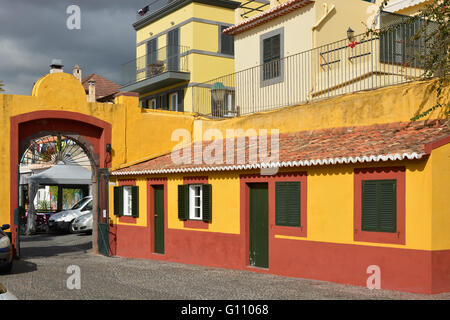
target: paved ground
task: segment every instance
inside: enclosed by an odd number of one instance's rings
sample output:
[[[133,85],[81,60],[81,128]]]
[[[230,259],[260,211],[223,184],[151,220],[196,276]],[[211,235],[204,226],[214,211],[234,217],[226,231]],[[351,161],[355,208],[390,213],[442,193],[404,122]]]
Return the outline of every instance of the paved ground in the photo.
[[[267,299],[285,300],[296,299],[450,299],[450,293],[430,296],[395,292],[382,290],[370,290],[365,288],[318,281],[292,278],[242,271],[204,267],[140,259],[110,258],[91,254],[91,236],[71,234],[72,235],[39,235],[23,238],[22,247],[22,260],[16,261],[11,274],[0,276],[0,281],[20,299],[150,299],[154,300],[203,299],[248,299],[252,300]],[[76,265],[80,267],[81,277],[81,289],[67,289],[67,280],[71,275],[66,272],[69,265]]]

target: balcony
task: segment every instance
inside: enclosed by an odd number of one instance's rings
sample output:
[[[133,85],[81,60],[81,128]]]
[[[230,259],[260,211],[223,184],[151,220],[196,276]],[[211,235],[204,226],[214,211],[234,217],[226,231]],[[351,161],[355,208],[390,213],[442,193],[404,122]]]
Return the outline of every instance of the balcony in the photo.
[[[122,78],[121,91],[136,92],[141,94],[179,83],[185,82],[190,80],[190,72],[188,68],[188,59],[187,54],[190,48],[183,46],[167,46],[150,52],[146,55],[130,61],[122,65]]]
[[[193,97],[193,111],[197,113],[215,118],[223,118],[260,112],[299,104],[315,100],[403,83],[420,78],[424,72],[422,62],[416,57],[425,55],[433,42],[425,41],[428,37],[417,39],[412,38],[424,22],[419,20],[415,23],[398,24],[398,28],[384,32],[379,35],[364,35],[354,36],[351,40],[345,39],[254,67],[208,81],[192,87]],[[381,17],[381,28],[401,22],[405,16],[383,13]],[[434,31],[437,25],[429,24],[427,28],[427,35]]]

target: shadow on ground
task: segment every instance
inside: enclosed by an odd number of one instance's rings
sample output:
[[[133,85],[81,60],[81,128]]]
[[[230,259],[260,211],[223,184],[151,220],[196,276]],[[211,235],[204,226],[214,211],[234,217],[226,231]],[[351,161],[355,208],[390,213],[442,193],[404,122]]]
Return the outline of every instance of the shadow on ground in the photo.
[[[21,258],[35,258],[50,257],[69,254],[86,253],[92,249],[92,236],[81,234],[39,234],[21,238],[20,254]]]

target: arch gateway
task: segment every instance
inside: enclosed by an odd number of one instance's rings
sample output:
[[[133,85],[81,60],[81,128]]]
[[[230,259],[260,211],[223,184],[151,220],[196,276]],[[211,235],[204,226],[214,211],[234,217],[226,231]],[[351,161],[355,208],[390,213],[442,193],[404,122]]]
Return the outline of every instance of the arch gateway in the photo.
[[[18,221],[15,212],[18,206],[18,165],[31,140],[48,135],[63,135],[71,138],[83,149],[90,161],[92,169],[92,178],[93,212],[102,212],[102,218],[107,209],[108,185],[107,177],[109,169],[124,163],[131,159],[136,159],[155,152],[170,150],[170,146],[164,145],[164,141],[155,141],[150,137],[144,143],[141,138],[144,130],[153,126],[152,122],[161,122],[157,119],[144,118],[138,104],[138,96],[133,93],[118,93],[114,103],[88,102],[82,84],[72,74],[62,73],[48,73],[35,83],[31,96],[12,95],[4,94],[0,95],[0,143],[2,151],[0,157],[0,172],[4,175],[0,187],[0,200],[3,205],[0,214],[0,224],[11,224],[14,247],[17,255],[19,247]],[[109,235],[105,234],[105,239],[98,239],[98,216],[94,213],[93,242],[94,252],[99,252],[98,243],[109,242]],[[173,124],[178,127],[182,124],[181,119]],[[127,153],[127,145],[132,147],[133,152]],[[184,120],[190,117],[182,116]],[[141,122],[136,127],[136,121]],[[105,254],[110,254],[106,249]]]

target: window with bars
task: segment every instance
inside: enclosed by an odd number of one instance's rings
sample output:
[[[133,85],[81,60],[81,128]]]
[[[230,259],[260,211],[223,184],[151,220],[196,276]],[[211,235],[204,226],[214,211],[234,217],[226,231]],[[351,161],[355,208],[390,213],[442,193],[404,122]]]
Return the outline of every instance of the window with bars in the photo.
[[[267,80],[279,77],[280,75],[280,59],[281,55],[280,48],[280,36],[279,34],[272,37],[263,40],[263,80]]]

